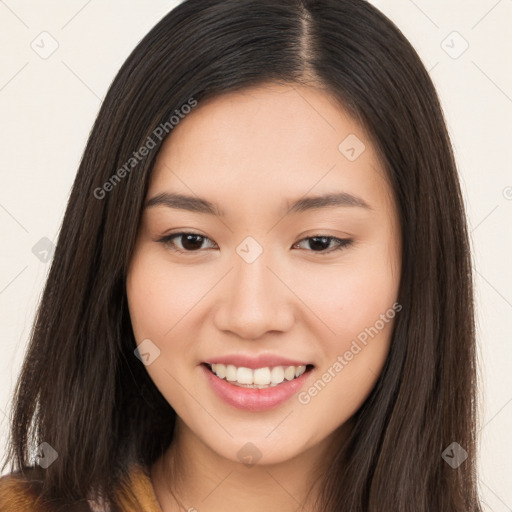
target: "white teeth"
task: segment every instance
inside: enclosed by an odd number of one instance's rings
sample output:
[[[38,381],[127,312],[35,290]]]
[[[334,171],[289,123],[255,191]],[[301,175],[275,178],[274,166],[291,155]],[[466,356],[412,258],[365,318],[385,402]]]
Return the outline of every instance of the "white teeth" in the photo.
[[[237,370],[237,382],[241,384],[252,384],[254,383],[254,379],[253,372],[251,369],[243,367],[239,367]]]
[[[285,379],[289,381],[295,378],[295,370],[296,370],[294,366],[288,366],[284,371],[284,375]]]
[[[266,368],[261,368],[253,370],[254,380],[253,378],[253,383],[259,385],[269,385],[271,382],[271,372],[269,368],[265,367]]]
[[[244,367],[236,367],[233,365],[226,365],[220,363],[211,365],[212,372],[216,374],[219,378],[224,379],[236,385],[245,387],[260,388],[273,387],[283,382],[284,380],[289,381],[301,376],[306,370],[306,365],[282,367],[281,366],[252,369]]]
[[[226,380],[233,382],[237,380],[237,371],[235,366],[231,365],[227,365],[226,368]],[[212,366],[212,371],[213,369],[213,364]]]
[[[225,365],[223,364],[218,364],[216,365],[211,365],[213,366],[211,367],[216,366],[216,368],[215,372],[220,378],[224,378],[226,377],[227,369]]]
[[[295,377],[298,377],[304,373],[306,369],[306,366],[302,365],[300,366],[298,366],[295,371]]]
[[[277,384],[278,384],[284,381],[284,371],[283,367],[279,366],[277,367],[272,368],[271,373],[271,382]]]

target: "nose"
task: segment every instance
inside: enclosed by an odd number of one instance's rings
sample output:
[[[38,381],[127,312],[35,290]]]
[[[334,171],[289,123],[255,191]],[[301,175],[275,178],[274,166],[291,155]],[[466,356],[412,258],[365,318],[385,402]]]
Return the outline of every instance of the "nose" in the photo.
[[[217,296],[218,304],[215,313],[215,325],[219,330],[232,332],[241,338],[252,340],[261,338],[268,332],[284,332],[290,329],[294,321],[293,299],[294,295],[287,286],[286,271],[280,271],[278,266],[270,261],[264,251],[255,261],[248,263],[237,254],[230,260],[234,267],[228,274],[218,288]]]

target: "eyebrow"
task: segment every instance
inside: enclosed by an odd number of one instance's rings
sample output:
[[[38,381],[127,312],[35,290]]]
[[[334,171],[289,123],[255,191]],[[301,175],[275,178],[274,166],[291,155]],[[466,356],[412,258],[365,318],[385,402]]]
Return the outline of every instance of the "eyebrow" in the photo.
[[[321,195],[305,197],[300,198],[292,202],[287,200],[286,206],[288,213],[296,213],[330,207],[358,207],[370,210],[373,210],[363,199],[354,195],[344,192],[338,192]],[[156,206],[164,206],[170,208],[183,210],[200,213],[204,213],[220,217],[225,217],[225,212],[215,204],[203,198],[180,194],[163,192],[153,197],[146,202],[145,208],[150,208]]]

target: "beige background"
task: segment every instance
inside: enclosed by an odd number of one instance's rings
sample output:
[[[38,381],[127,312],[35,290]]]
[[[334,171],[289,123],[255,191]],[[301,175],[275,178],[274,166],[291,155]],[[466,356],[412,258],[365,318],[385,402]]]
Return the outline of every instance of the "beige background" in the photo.
[[[116,72],[138,41],[178,2],[171,0],[124,0],[67,2],[50,0],[44,2],[7,0],[0,2],[0,174],[0,228],[2,244],[0,255],[0,318],[1,340],[0,377],[0,456],[3,456],[11,393],[21,365],[35,311],[49,266],[42,237],[55,241],[68,196],[87,137],[103,97]],[[407,0],[375,0],[375,4],[396,23],[420,54],[439,91],[458,160],[469,217],[473,245],[478,317],[479,351],[483,376],[480,465],[480,484],[486,510],[497,512],[512,511],[512,443],[510,434],[512,423],[512,344],[509,339],[512,325],[512,232],[510,228],[512,217],[511,129],[512,121],[512,72],[510,67],[512,0],[445,1]]]

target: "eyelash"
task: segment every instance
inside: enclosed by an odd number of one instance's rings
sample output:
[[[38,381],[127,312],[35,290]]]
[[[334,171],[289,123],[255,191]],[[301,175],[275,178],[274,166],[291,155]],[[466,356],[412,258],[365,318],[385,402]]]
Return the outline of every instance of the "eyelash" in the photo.
[[[176,247],[176,245],[173,241],[173,239],[187,235],[192,235],[197,236],[205,240],[211,240],[207,237],[193,232],[182,232],[180,233],[176,233],[162,237],[157,242],[161,243],[168,247],[170,247],[172,251],[181,254],[191,254],[199,252],[200,249],[193,251],[182,250]],[[315,251],[311,250],[309,251],[321,255],[329,254],[346,248],[352,244],[354,240],[348,239],[341,239],[333,236],[315,235],[313,236],[304,238],[295,244],[296,245],[304,241],[318,238],[327,239],[330,241],[334,241],[339,245],[333,249],[322,251]]]

